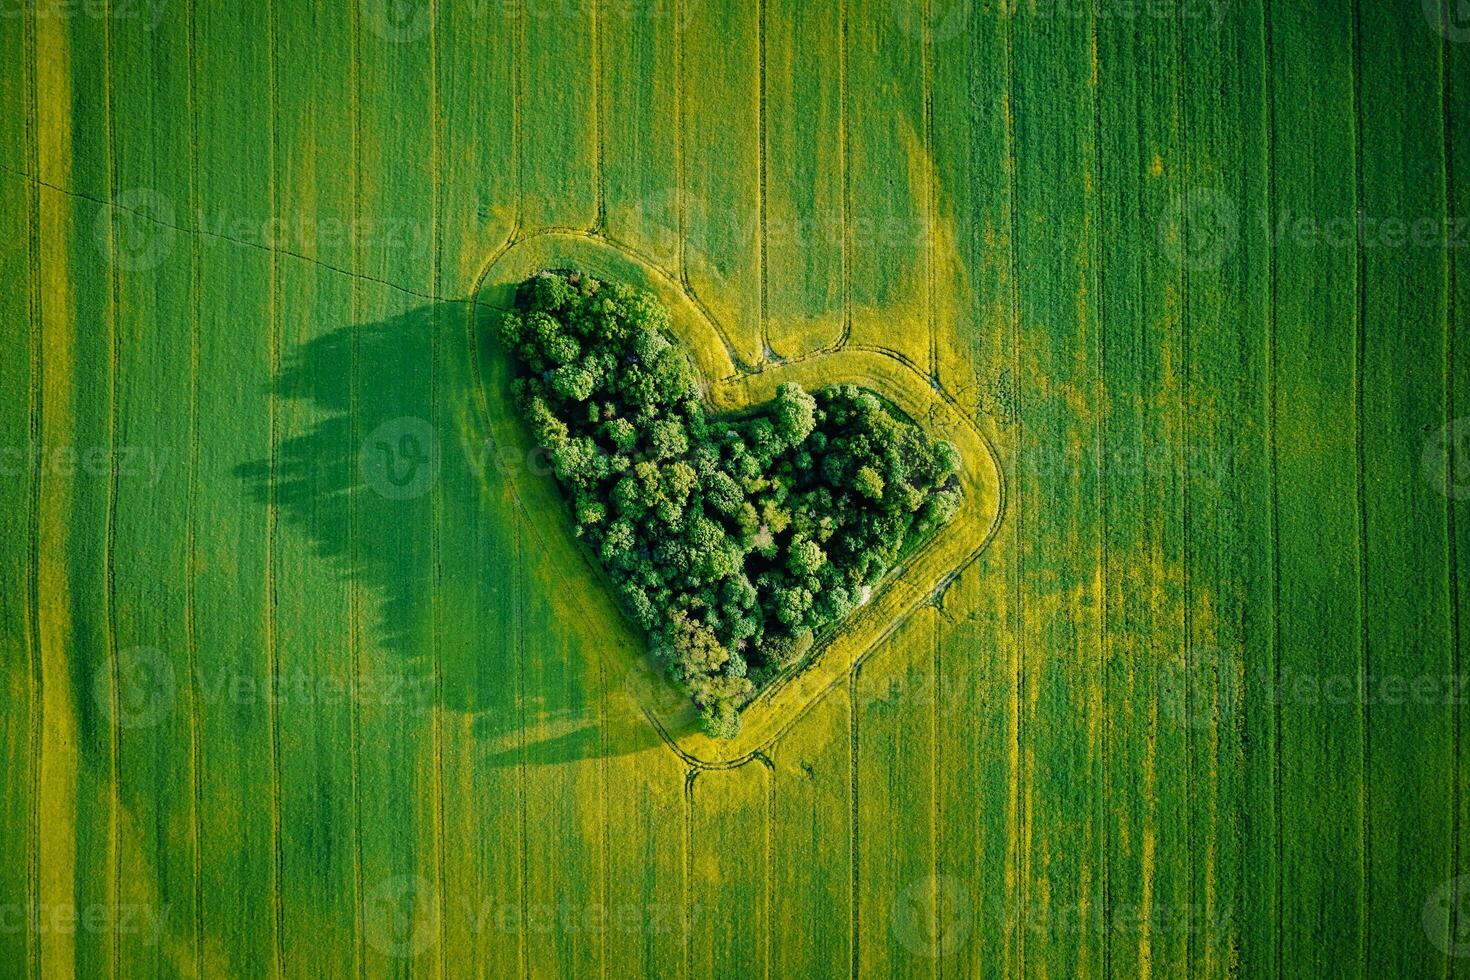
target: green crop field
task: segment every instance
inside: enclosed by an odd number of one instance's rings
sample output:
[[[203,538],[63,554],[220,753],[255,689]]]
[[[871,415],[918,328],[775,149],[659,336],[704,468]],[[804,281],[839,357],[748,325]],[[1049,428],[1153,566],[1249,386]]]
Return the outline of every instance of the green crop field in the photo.
[[[1470,21],[1457,0],[3,0],[0,4],[0,312],[9,346],[0,362],[0,977],[1132,977],[1446,977],[1470,970],[1470,474]],[[961,442],[975,491],[923,571],[905,577],[730,749],[686,733],[597,570],[578,555],[551,476],[523,451],[489,322],[530,256],[588,255],[662,291],[706,341],[696,360],[749,402],[787,375],[904,391],[917,421]]]

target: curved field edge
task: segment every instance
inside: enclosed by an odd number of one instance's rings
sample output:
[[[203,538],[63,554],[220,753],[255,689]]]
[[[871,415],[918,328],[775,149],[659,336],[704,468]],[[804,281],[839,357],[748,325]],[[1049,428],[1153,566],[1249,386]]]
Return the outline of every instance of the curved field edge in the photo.
[[[766,746],[912,614],[979,556],[994,534],[1003,511],[1004,487],[997,452],[958,404],[917,370],[889,352],[873,348],[844,348],[785,362],[771,362],[753,374],[738,373],[720,327],[670,278],[620,247],[592,234],[553,232],[522,239],[500,251],[487,263],[471,299],[468,338],[476,362],[486,439],[493,447],[499,470],[528,518],[529,530],[548,559],[567,579],[566,597],[608,668],[631,677],[626,687],[669,747],[693,766],[738,766]],[[532,467],[536,446],[509,400],[513,365],[491,330],[494,317],[511,308],[516,285],[537,271],[571,265],[598,277],[650,290],[671,309],[671,329],[687,348],[708,384],[707,397],[716,412],[736,412],[772,398],[779,383],[795,381],[810,389],[851,382],[873,389],[935,436],[954,442],[962,457],[963,502],[955,517],[907,558],[872,602],[856,611],[801,669],[770,684],[742,712],[742,732],[732,740],[712,740],[693,728],[693,706],[668,683],[638,668],[646,662],[646,642],[617,608],[600,572],[578,546],[554,479]],[[591,576],[590,582],[573,583],[572,575]]]

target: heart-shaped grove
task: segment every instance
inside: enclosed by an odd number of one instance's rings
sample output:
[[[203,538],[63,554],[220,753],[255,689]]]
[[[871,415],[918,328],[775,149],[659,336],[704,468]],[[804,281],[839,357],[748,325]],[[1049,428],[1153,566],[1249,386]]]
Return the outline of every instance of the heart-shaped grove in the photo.
[[[502,448],[543,446],[560,489],[558,524],[570,510],[569,536],[608,582],[624,617],[645,631],[656,659],[696,707],[703,736],[685,732],[689,750],[726,759],[769,735],[776,724],[822,691],[921,601],[978,554],[998,521],[1000,480],[993,453],[968,418],[912,367],[885,351],[845,349],[738,373],[720,331],[667,275],[591,234],[549,233],[518,242],[491,262],[475,301],[500,313],[493,325],[499,343],[486,392],[500,410],[487,410]],[[644,706],[668,738],[678,711],[664,699],[659,707]],[[553,520],[543,491],[534,519]],[[523,422],[516,434],[507,431],[512,412]]]

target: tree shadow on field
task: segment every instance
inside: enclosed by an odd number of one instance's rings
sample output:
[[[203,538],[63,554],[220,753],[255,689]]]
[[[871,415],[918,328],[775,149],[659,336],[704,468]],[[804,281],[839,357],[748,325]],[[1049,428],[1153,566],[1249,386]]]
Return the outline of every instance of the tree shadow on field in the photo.
[[[640,651],[628,651],[626,670],[606,665],[567,608],[577,591],[597,586],[596,579],[545,560],[544,536],[569,533],[569,527],[537,527],[517,496],[515,480],[550,480],[543,472],[515,472],[516,461],[491,439],[486,415],[503,404],[495,392],[481,400],[474,362],[502,356],[485,337],[493,311],[477,309],[472,359],[467,300],[428,304],[379,320],[339,327],[285,352],[271,389],[278,431],[275,458],[245,462],[235,472],[263,507],[273,500],[278,519],[277,591],[285,595],[300,565],[316,560],[332,565],[357,596],[359,707],[407,713],[429,706],[470,718],[477,762],[487,766],[552,764],[636,752],[658,745],[661,737],[640,709],[640,700],[660,688]],[[282,649],[348,645],[348,637],[295,637],[281,631]],[[371,701],[391,687],[405,693],[395,701]],[[487,383],[499,383],[501,372],[488,372]]]

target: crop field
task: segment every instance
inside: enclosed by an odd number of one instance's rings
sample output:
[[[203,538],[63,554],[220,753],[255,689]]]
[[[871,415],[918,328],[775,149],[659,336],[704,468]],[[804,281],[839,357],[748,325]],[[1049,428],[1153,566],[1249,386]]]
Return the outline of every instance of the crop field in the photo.
[[[9,347],[0,362],[0,977],[956,977],[1445,977],[1470,973],[1470,511],[1470,25],[1463,2],[1395,0],[7,0],[0,11],[0,313]],[[652,672],[597,569],[577,554],[567,513],[504,393],[509,368],[489,329],[509,285],[554,259],[583,261],[664,295],[688,333],[717,406],[763,401],[781,379],[867,382],[965,454],[967,508],[800,679],[758,706],[730,745],[681,730],[681,697]]]

